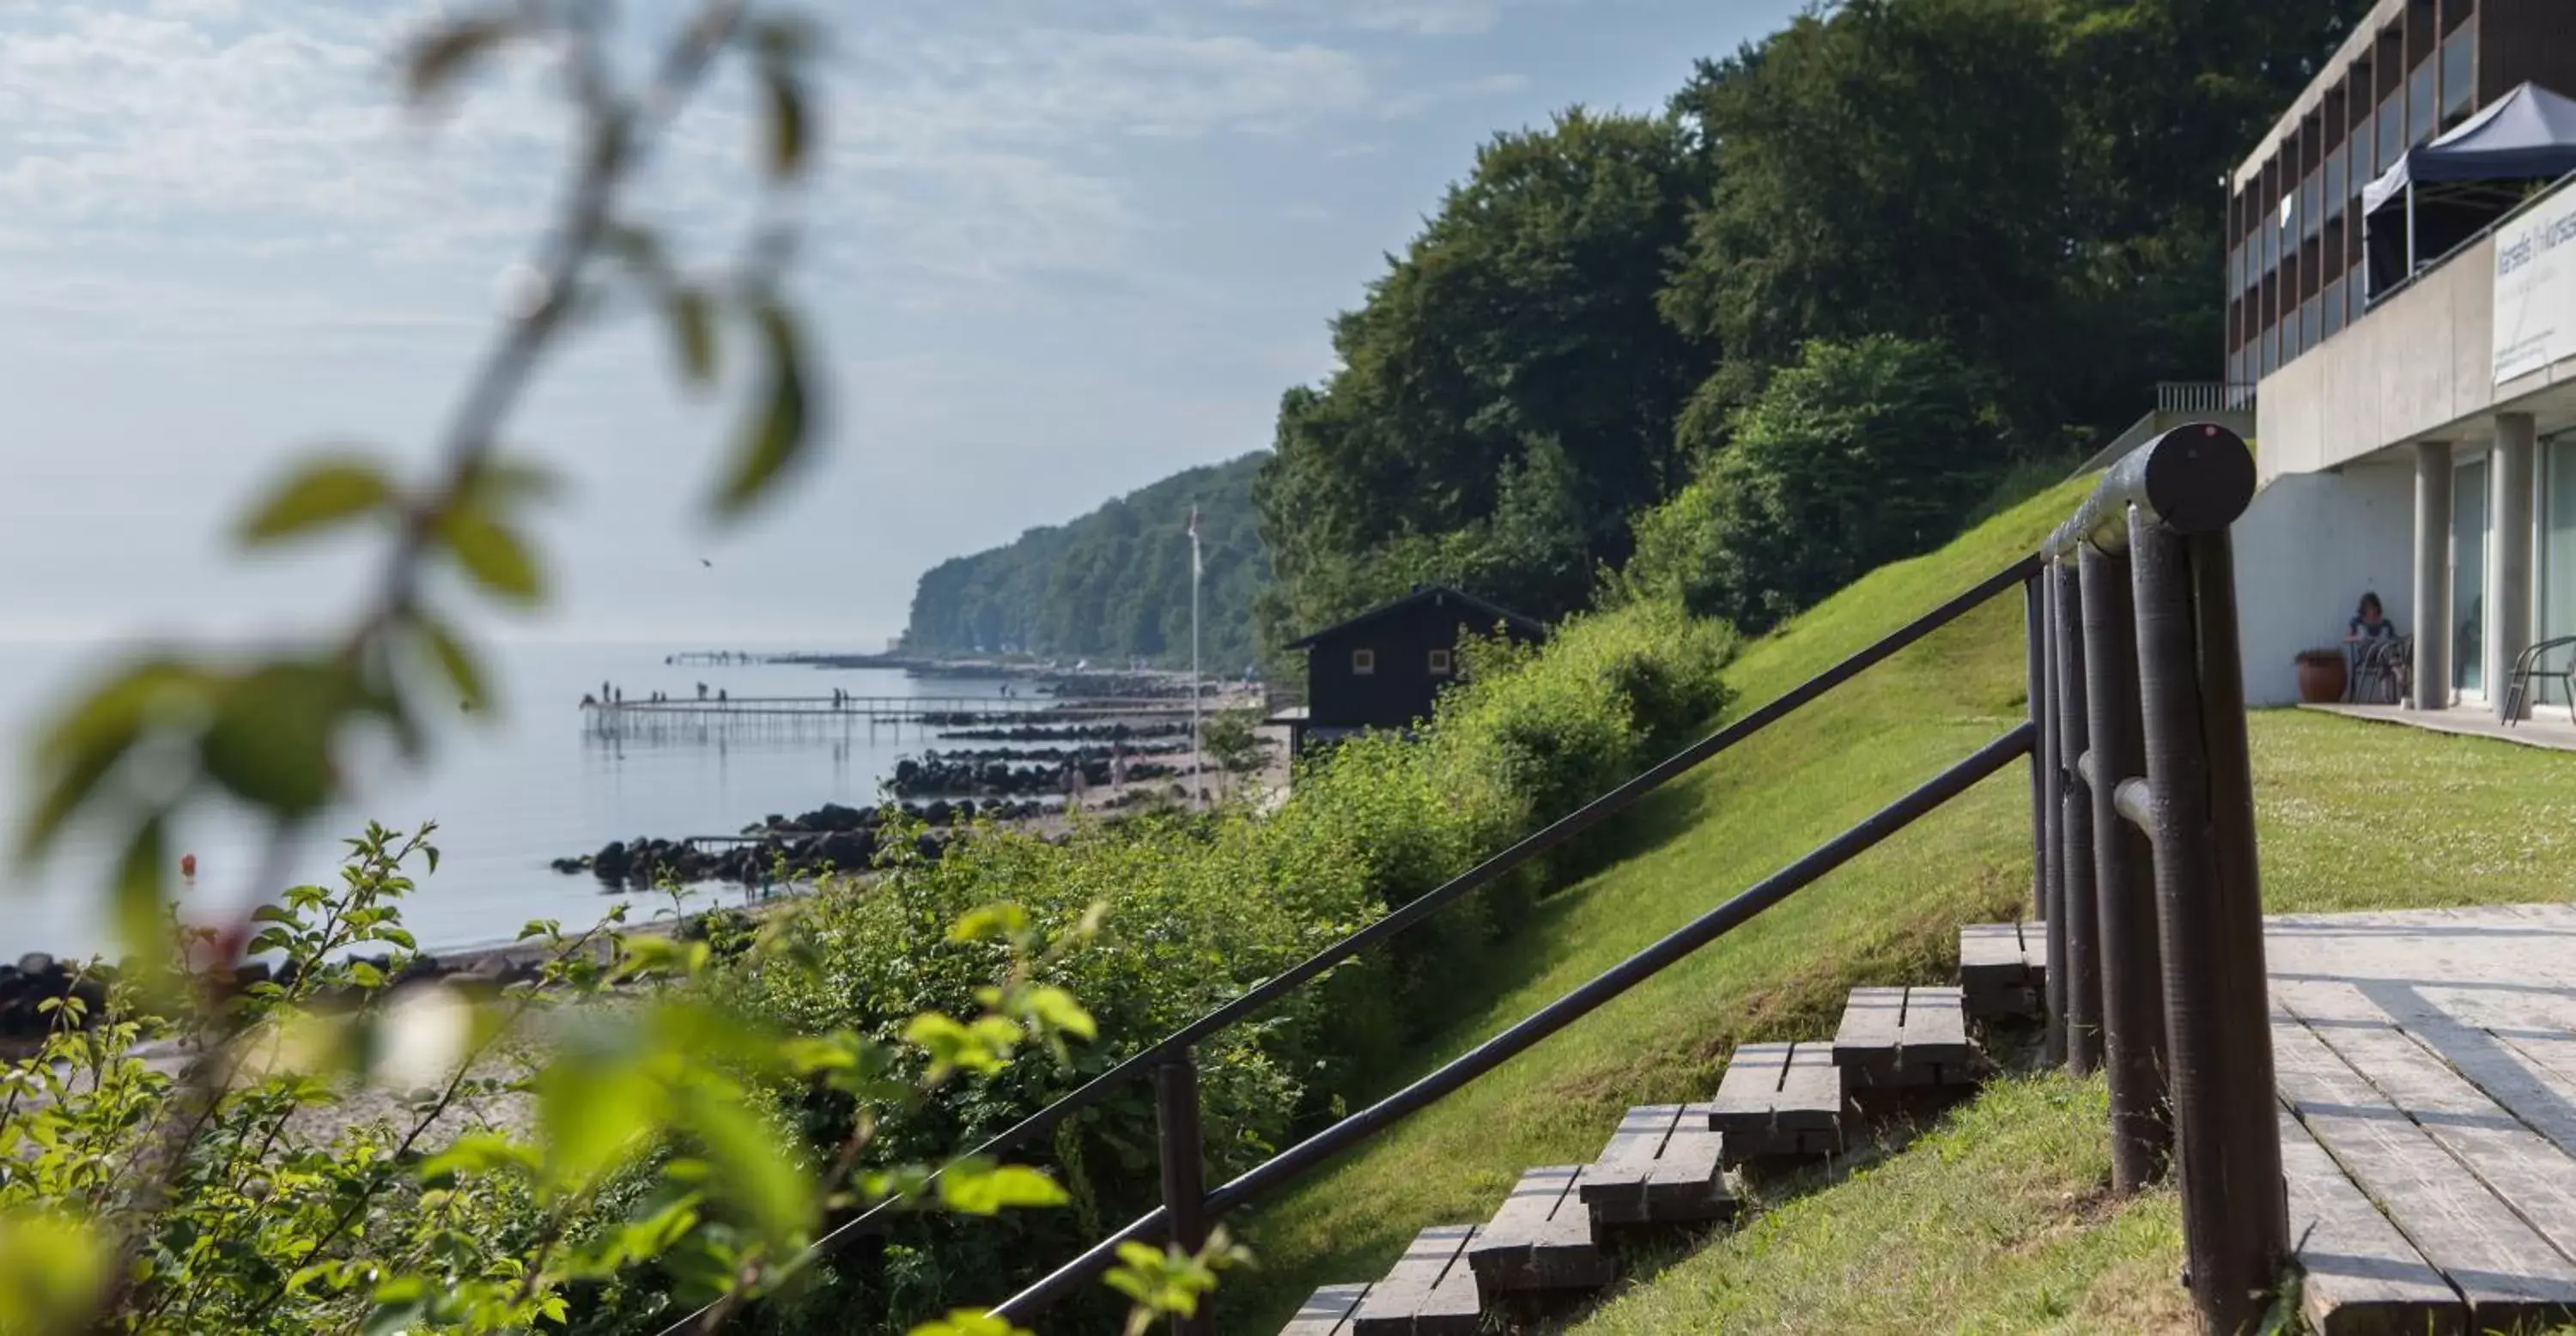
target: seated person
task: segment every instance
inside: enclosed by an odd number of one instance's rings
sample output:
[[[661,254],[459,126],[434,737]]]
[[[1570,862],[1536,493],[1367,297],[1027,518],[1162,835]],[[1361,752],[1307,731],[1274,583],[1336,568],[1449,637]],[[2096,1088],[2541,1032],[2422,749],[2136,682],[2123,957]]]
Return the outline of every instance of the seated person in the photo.
[[[2386,620],[2380,598],[2375,592],[2366,592],[2360,599],[2355,615],[2348,620],[2346,643],[2364,643],[2392,638],[2397,634],[2394,624]]]
[[[2359,700],[2363,698],[2365,670],[2375,666],[2374,661],[2384,654],[2399,632],[2394,624],[2386,619],[2380,597],[2374,592],[2365,592],[2348,622],[2345,640],[2350,680],[2346,695],[2348,699]],[[2394,688],[2395,683],[2373,683],[2373,687],[2384,685]]]

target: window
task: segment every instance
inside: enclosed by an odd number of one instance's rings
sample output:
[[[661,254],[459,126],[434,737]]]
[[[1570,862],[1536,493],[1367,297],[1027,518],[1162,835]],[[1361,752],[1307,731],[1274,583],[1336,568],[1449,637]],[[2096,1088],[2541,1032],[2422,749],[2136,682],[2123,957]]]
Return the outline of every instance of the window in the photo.
[[[2363,196],[2367,184],[2376,177],[2371,166],[2371,141],[2369,128],[2365,126],[2355,131],[2347,151],[2348,165],[2347,179],[2349,199],[2357,201]]]
[[[2302,184],[2300,210],[2300,234],[2303,239],[2314,238],[2318,233],[2322,222],[2323,212],[2320,206],[2321,177],[2312,172]]]
[[[2320,303],[2318,298],[2312,296],[2303,305],[2301,311],[2300,350],[2304,352],[2314,348],[2320,339]]]
[[[2377,171],[2383,173],[2393,167],[2405,148],[2405,103],[2402,93],[2393,95],[2378,108]]]
[[[2328,284],[2323,300],[2322,313],[2322,338],[2330,338],[2343,327],[2347,310],[2344,292],[2346,280],[2339,278]]]
[[[1428,668],[1430,673],[1436,676],[1446,676],[1452,672],[1452,652],[1447,649],[1433,649],[1428,652]]]
[[[2339,149],[2326,159],[2323,171],[2323,217],[2330,218],[2342,216],[2348,197],[2345,188],[2346,155]]]
[[[2434,137],[2438,126],[2438,108],[2436,93],[2437,63],[2429,58],[2415,68],[2409,78],[2407,93],[2408,118],[2407,141],[2409,145],[2421,144]]]
[[[2475,105],[2474,60],[2474,42],[2475,24],[2471,18],[2443,42],[2440,53],[2442,122],[2447,126],[2457,119],[2465,118]]]
[[[1373,649],[1362,648],[1352,651],[1352,671],[1355,676],[1364,676],[1373,675],[1375,668],[1375,657]]]

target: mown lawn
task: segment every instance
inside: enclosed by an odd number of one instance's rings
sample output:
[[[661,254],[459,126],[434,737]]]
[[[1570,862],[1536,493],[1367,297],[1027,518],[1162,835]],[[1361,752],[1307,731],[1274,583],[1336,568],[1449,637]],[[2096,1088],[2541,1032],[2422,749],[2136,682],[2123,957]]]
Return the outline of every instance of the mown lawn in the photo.
[[[1315,1285],[1379,1276],[1420,1226],[1485,1219],[1524,1166],[1590,1160],[1627,1104],[1705,1097],[1737,1042],[1829,1036],[1845,990],[1858,983],[1942,982],[1954,967],[1956,925],[2021,912],[2030,888],[2027,771],[2018,765],[1829,878],[1241,1220],[1262,1266],[1230,1279],[1218,1307],[1226,1331],[1274,1332]],[[1787,1205],[1657,1275],[1637,1277],[1582,1330],[1610,1332],[1761,1329],[1916,1330],[2158,1329],[2177,1303],[2178,1246],[2169,1198],[2106,1204],[2106,1153],[2080,1087],[2042,1079],[2003,1085],[1881,1168]],[[2006,597],[1707,766],[1648,804],[1634,854],[1549,900],[1522,933],[1495,949],[1483,996],[1400,1079],[1460,1052],[1787,862],[2006,729],[2023,714],[2021,607]],[[2563,898],[2576,869],[2576,757],[2296,712],[2261,712],[2250,719],[2269,908],[2321,910]],[[1747,651],[1729,674],[1748,705],[1768,698],[2014,559],[2070,508],[2085,486],[2072,483],[2005,514],[1929,557],[1881,570]],[[1927,1228],[1927,1210],[1972,1198],[1982,1203],[1968,1225]],[[1954,1263],[1927,1261],[1963,1230],[1973,1242]],[[1991,1186],[2026,1173],[2037,1197]],[[2018,1168],[1979,1146],[2020,1146]]]

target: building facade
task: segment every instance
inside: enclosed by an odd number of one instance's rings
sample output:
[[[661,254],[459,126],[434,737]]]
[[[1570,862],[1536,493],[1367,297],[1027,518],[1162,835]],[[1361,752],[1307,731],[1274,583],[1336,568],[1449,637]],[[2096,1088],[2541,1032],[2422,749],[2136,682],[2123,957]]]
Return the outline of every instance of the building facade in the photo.
[[[2360,595],[2373,591],[2414,643],[2409,705],[2500,711],[2514,658],[2542,639],[2576,635],[2576,247],[2555,255],[2557,241],[2576,238],[2576,189],[2526,167],[2475,184],[2434,244],[2421,244],[2413,192],[2364,218],[2364,188],[2515,113],[2541,125],[2576,87],[2576,5],[2563,0],[2383,0],[2229,181],[2228,360],[2232,380],[2253,382],[2256,451],[2263,488],[2238,532],[2248,697],[2268,705],[2296,699],[2291,660],[2299,649],[2337,643]]]

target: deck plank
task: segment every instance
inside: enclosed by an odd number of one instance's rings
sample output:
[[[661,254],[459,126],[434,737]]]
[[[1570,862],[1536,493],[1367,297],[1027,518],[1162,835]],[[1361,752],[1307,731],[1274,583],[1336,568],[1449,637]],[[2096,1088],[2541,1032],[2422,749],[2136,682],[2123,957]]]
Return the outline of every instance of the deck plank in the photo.
[[[1468,1245],[1467,1256],[1481,1290],[1487,1294],[1540,1289],[1589,1289],[1607,1285],[1615,1276],[1612,1260],[1595,1239],[1590,1211],[1584,1207],[1579,1192],[1584,1166],[1540,1166],[1526,1171],[1494,1217]]]
[[[1385,1279],[1375,1283],[1353,1312],[1349,1336],[1472,1336],[1477,1331],[1482,1300],[1464,1256],[1477,1234],[1477,1228],[1466,1224],[1428,1227],[1417,1234]]]
[[[2372,1203],[2286,1108],[2279,1113],[2282,1165],[2288,1190],[2289,1236],[2302,1275],[2301,1302],[2310,1326],[2321,1336],[2455,1336],[2466,1329],[2467,1307],[2440,1274]]]
[[[2554,1318],[2576,1308],[2576,1265],[2557,1252],[2502,1200],[2474,1177],[2428,1131],[2394,1105],[2307,1025],[2278,1012],[2272,1028],[2279,1091],[2308,1130],[2367,1196],[2386,1205],[2388,1217],[2465,1298],[2472,1323],[2483,1327]]]

